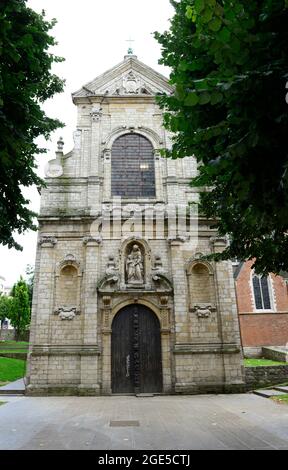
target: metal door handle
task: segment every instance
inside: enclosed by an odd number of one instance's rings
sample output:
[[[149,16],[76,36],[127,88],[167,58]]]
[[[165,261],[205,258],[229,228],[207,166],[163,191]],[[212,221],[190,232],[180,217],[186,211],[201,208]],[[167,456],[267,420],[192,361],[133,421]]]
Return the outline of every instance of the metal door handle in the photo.
[[[126,357],[126,377],[130,377],[130,356],[129,353]]]

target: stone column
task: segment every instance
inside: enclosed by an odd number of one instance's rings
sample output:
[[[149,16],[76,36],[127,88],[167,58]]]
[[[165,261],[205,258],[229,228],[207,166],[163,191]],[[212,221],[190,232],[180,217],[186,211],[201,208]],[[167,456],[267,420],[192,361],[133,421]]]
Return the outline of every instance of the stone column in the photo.
[[[100,127],[102,114],[101,109],[99,104],[95,104],[92,108],[90,114],[92,122],[91,127],[91,144],[90,165],[89,176],[99,176],[99,169],[100,147]]]
[[[85,287],[83,295],[83,311],[84,315],[82,332],[83,336],[83,351],[85,348],[85,354],[81,355],[81,383],[79,387],[79,393],[82,395],[97,395],[100,393],[99,376],[99,364],[98,358],[99,354],[98,339],[98,318],[97,285],[98,275],[99,253],[101,239],[91,237],[83,238],[83,242],[86,248],[85,259],[85,268],[84,283]]]
[[[37,350],[49,345],[49,328],[50,318],[53,313],[54,301],[55,252],[54,248],[57,243],[57,239],[53,237],[41,236],[38,243],[38,250],[37,254],[38,266],[37,281],[35,288],[33,299],[33,308],[31,330],[31,340],[29,356],[29,372],[30,376],[29,380],[30,384],[27,388],[28,393],[34,390],[39,389],[46,385],[47,387],[48,379],[48,355],[43,355]]]
[[[182,247],[184,240],[180,237],[170,237],[169,240],[171,248],[171,264],[174,293],[174,303],[175,325],[175,335],[176,343],[188,343],[188,321],[187,296],[187,283],[182,252]]]
[[[154,150],[155,174],[155,178],[156,196],[157,200],[162,201],[164,201],[164,192],[162,174],[162,169],[160,152],[158,149]]]
[[[103,353],[102,364],[102,394],[107,395],[111,395],[112,391],[111,386],[111,337],[112,331],[111,327],[112,307],[112,300],[110,296],[104,296],[102,299],[102,349]]]
[[[171,357],[171,328],[170,309],[168,306],[168,296],[161,296],[160,299],[161,330],[161,337],[162,359],[162,365],[163,387],[163,393],[170,393],[172,392]]]
[[[105,149],[104,152],[104,160],[103,162],[104,172],[103,201],[109,201],[111,198],[111,150],[109,149]]]
[[[89,177],[88,186],[88,199],[87,203],[89,207],[91,207],[92,214],[95,214],[97,212],[100,201],[100,182],[99,178],[100,174],[99,170],[100,166],[100,130],[102,114],[101,109],[99,104],[95,104],[92,108],[90,113],[91,119],[91,142],[89,158],[89,168],[88,173]]]
[[[223,361],[225,377],[225,386],[228,391],[241,391],[243,386],[243,373],[241,345],[239,325],[235,289],[232,266],[230,261],[215,262],[215,278],[217,289],[219,316],[223,353]],[[215,237],[211,238],[212,252],[217,253],[222,252],[228,244],[226,238]]]

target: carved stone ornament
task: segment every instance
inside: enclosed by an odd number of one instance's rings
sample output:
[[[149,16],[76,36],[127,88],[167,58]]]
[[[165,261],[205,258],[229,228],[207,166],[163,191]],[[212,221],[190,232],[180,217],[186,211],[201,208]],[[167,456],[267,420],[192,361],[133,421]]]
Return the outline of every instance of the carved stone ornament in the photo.
[[[58,317],[62,320],[66,320],[70,321],[74,319],[76,315],[78,315],[80,314],[80,310],[76,307],[68,307],[62,306],[64,307],[58,307],[58,308],[54,310],[54,314],[60,316]]]
[[[102,300],[103,302],[104,307],[107,308],[111,308],[111,297],[109,296],[104,296]]]
[[[154,268],[153,269],[155,275],[158,274],[165,274],[165,270],[164,270],[162,261],[160,256],[158,255],[159,256],[155,256]]]
[[[198,318],[209,318],[211,315],[211,313],[216,311],[216,308],[210,304],[205,305],[203,304],[195,304],[191,309],[192,312],[195,312]]]
[[[102,238],[100,237],[94,237],[90,236],[88,237],[84,237],[83,240],[83,244],[86,245],[98,245],[102,243]]]
[[[49,178],[57,178],[63,175],[63,168],[60,161],[56,159],[52,159],[54,160],[50,160],[45,167],[44,173],[45,171],[45,176]]]
[[[39,244],[42,248],[44,244],[47,247],[54,247],[57,243],[57,239],[54,237],[53,237],[44,236],[39,239]]]
[[[128,74],[123,80],[123,87],[126,93],[129,94],[135,94],[138,92],[140,85],[139,79],[132,71],[128,73]]]
[[[168,241],[170,244],[177,243],[183,243],[187,241],[188,241],[189,237],[180,235],[175,235],[177,236],[172,236],[168,237]]]
[[[138,285],[144,283],[144,276],[143,257],[139,246],[135,244],[130,252],[127,256],[126,260],[125,265],[127,280],[128,284]]]
[[[106,86],[99,89],[99,93],[101,94],[105,92],[107,94],[116,96],[141,94],[144,95],[153,95],[157,90],[153,91],[151,87],[147,85],[144,79],[138,74],[131,70],[123,76],[120,80],[118,79],[112,82],[108,87]]]
[[[93,106],[91,111],[90,114],[92,121],[97,122],[99,121],[102,115],[102,109],[101,107],[96,105],[97,106]]]
[[[118,282],[119,278],[119,268],[116,267],[116,265],[115,260],[113,256],[110,256],[108,261],[105,274],[106,274],[106,278],[107,282],[112,284]]]
[[[157,291],[170,292],[172,292],[173,288],[172,284],[167,275],[163,267],[162,261],[160,256],[159,255],[155,257],[154,267],[152,269],[152,279],[154,282],[156,286]]]

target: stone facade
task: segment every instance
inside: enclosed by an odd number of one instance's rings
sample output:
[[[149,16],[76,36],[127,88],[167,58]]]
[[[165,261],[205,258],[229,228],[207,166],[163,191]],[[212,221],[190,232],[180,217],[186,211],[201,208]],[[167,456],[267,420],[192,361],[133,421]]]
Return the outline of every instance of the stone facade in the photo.
[[[161,333],[162,393],[189,393],[242,391],[244,387],[240,339],[231,262],[211,263],[201,260],[201,255],[224,249],[227,240],[218,238],[207,220],[187,212],[190,203],[197,201],[197,190],[190,187],[189,182],[197,171],[195,158],[187,157],[176,161],[162,158],[159,149],[171,146],[171,137],[162,126],[162,113],[155,101],[155,94],[173,92],[167,79],[145,65],[132,55],[127,55],[120,64],[86,85],[72,96],[78,112],[77,129],[74,134],[74,148],[69,154],[63,155],[63,141],[59,140],[55,159],[50,161],[46,169],[46,187],[42,192],[31,329],[27,394],[52,394],[111,395],[111,336],[114,318],[123,307],[140,305],[147,306],[158,319]],[[151,144],[154,152],[155,196],[128,199],[113,195],[111,188],[113,145],[116,140],[128,134],[144,136]],[[189,218],[190,231],[182,230],[186,223]],[[145,161],[141,170],[145,171]]]

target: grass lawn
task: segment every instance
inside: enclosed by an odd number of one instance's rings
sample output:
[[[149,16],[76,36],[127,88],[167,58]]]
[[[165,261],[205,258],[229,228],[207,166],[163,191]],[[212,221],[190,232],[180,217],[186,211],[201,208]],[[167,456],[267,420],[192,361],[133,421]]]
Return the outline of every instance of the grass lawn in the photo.
[[[244,359],[244,363],[245,367],[250,367],[267,366],[284,365],[288,365],[288,363],[284,362],[275,361],[266,359],[252,359],[248,358],[250,359]]]
[[[272,397],[273,400],[277,402],[283,404],[287,404],[288,406],[288,394],[287,394],[280,396],[276,397]]]
[[[0,352],[6,352],[15,353],[19,352],[24,353],[28,351],[29,342],[24,342],[18,341],[20,342],[12,341],[1,341],[0,344]]]
[[[21,378],[25,375],[26,371],[26,361],[18,359],[13,359],[2,357],[0,357],[0,384],[5,385],[5,383],[7,383]]]

